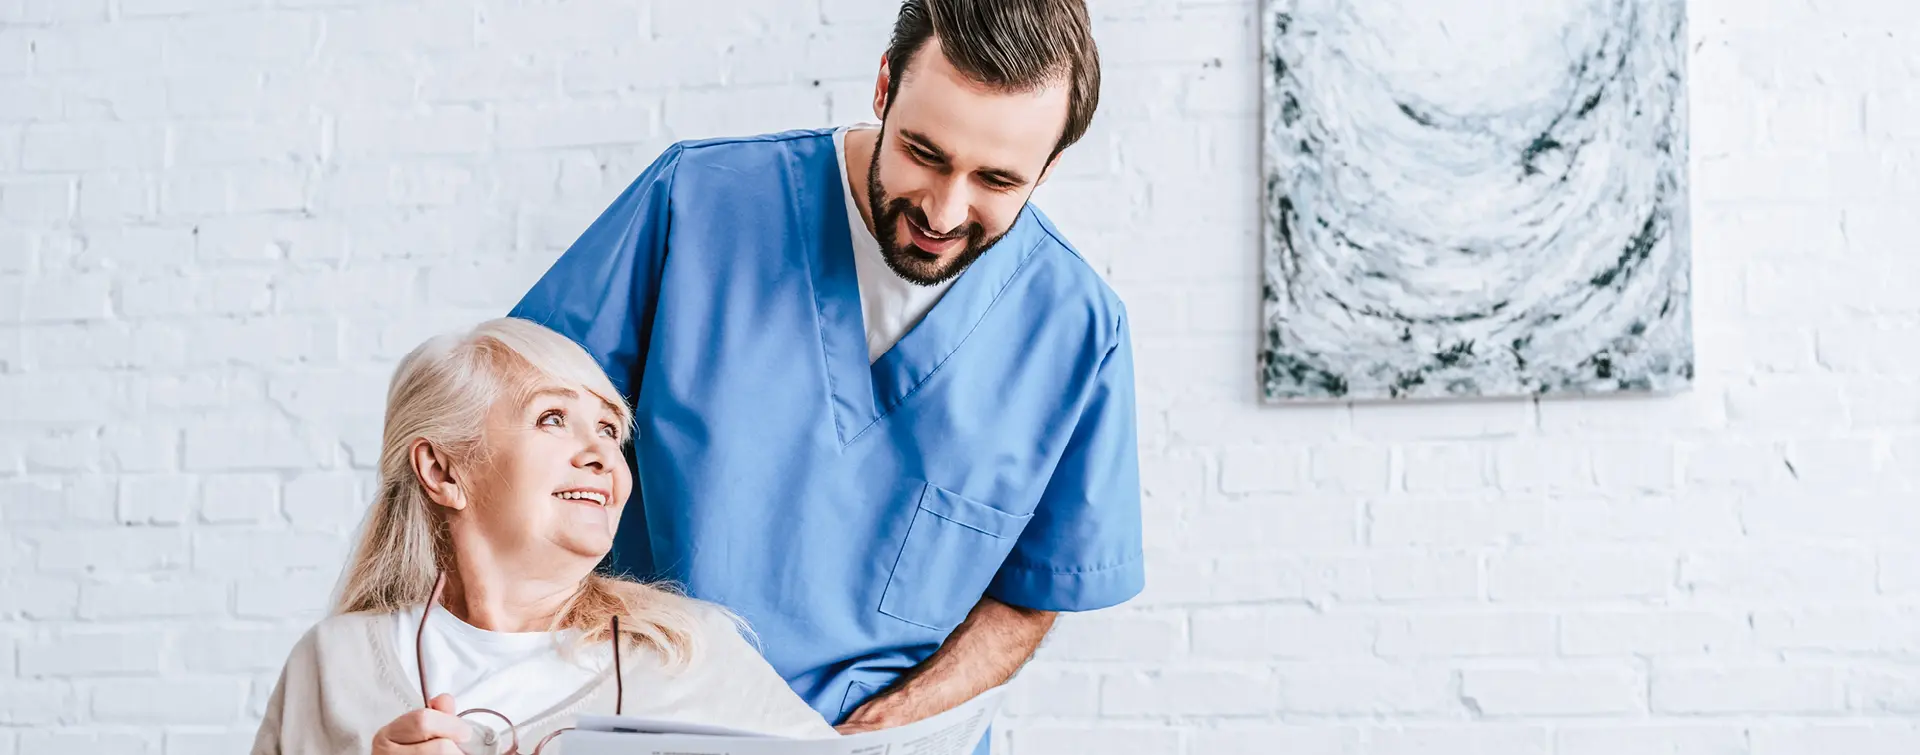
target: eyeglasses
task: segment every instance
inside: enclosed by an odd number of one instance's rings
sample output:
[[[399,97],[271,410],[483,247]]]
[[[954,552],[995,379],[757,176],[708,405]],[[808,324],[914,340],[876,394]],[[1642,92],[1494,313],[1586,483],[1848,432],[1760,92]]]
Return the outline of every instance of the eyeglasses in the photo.
[[[431,615],[432,608],[440,603],[445,581],[444,571],[437,575],[430,599],[423,612],[416,634],[416,663],[424,707],[430,705],[432,697],[428,689],[424,665],[424,633],[427,617]],[[500,712],[484,708],[471,708],[454,715],[463,719],[474,714],[487,714],[507,724],[508,748],[497,755],[523,755],[520,749],[517,727],[509,718]],[[621,675],[618,616],[612,618],[612,641],[614,676],[616,690],[615,715],[621,715],[623,700],[623,683]],[[476,723],[475,728],[482,733],[481,742],[491,753],[499,743],[498,736],[492,728]],[[562,733],[576,728],[570,726],[553,731],[541,740],[528,755],[540,755],[547,743]]]

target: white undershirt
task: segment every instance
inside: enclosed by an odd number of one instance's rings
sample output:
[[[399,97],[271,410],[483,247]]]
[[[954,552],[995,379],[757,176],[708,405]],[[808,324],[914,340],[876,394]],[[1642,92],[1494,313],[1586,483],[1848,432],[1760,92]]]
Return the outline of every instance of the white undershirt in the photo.
[[[601,671],[611,665],[611,645],[583,647],[573,653],[571,661],[561,655],[556,640],[569,641],[578,635],[575,629],[560,633],[538,632],[508,633],[483,630],[461,621],[442,606],[435,605],[422,642],[429,695],[451,694],[459,712],[478,707],[497,711],[521,724],[565,703],[588,686]],[[415,606],[396,613],[397,644],[403,671],[410,678],[416,678],[415,643],[422,607]],[[478,714],[467,718],[504,733],[507,725],[494,716]]]
[[[834,140],[844,190],[869,353],[870,364],[888,350],[930,311],[957,278],[932,286],[922,286],[902,278],[887,265],[874,234],[869,231],[856,203],[865,199],[855,197],[852,184],[847,175],[845,136],[848,130],[878,128],[877,124],[860,123],[835,130]]]

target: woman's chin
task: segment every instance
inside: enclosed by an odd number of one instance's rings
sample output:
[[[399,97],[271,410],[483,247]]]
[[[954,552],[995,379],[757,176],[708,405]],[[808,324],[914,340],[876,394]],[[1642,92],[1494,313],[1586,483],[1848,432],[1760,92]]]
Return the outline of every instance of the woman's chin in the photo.
[[[595,565],[611,550],[612,538],[604,534],[589,534],[576,532],[557,538],[557,544],[570,556],[579,558],[583,561]]]
[[[546,531],[545,540],[558,546],[572,555],[597,561],[611,551],[617,526],[619,508],[570,503],[559,510],[543,526]]]
[[[585,503],[571,502],[563,505],[560,521],[561,526],[572,532],[592,531],[601,533],[608,537],[614,532],[618,519],[618,510],[612,507]]]
[[[568,523],[551,539],[573,555],[598,559],[610,551],[614,540],[614,535],[611,529],[598,526],[585,526],[575,523]]]

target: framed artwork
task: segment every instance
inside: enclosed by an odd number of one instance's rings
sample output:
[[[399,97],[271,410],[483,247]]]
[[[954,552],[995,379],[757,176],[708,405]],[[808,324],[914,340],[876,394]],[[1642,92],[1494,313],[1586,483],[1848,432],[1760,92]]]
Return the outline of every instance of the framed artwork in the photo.
[[[1676,392],[1693,380],[1685,0],[1367,0],[1267,0],[1262,13],[1264,230],[1262,397],[1269,402]]]

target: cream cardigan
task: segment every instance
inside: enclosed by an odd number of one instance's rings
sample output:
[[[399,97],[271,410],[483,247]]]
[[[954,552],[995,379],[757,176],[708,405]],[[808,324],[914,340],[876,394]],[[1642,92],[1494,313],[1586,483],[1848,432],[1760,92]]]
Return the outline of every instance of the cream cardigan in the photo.
[[[272,692],[252,750],[252,755],[365,754],[371,751],[373,734],[402,714],[423,707],[416,670],[400,667],[391,614],[345,614],[328,617],[309,630],[294,646]],[[622,649],[625,715],[711,724],[790,737],[834,737],[838,733],[790,687],[752,646],[715,612],[704,615],[702,647],[693,664],[675,673],[663,669],[655,655],[629,645]],[[522,751],[528,753],[549,732],[572,725],[578,716],[614,713],[614,684],[610,670],[548,712],[517,724]],[[564,752],[566,733],[548,744],[548,752]],[[473,721],[494,722],[489,716],[474,716]]]

